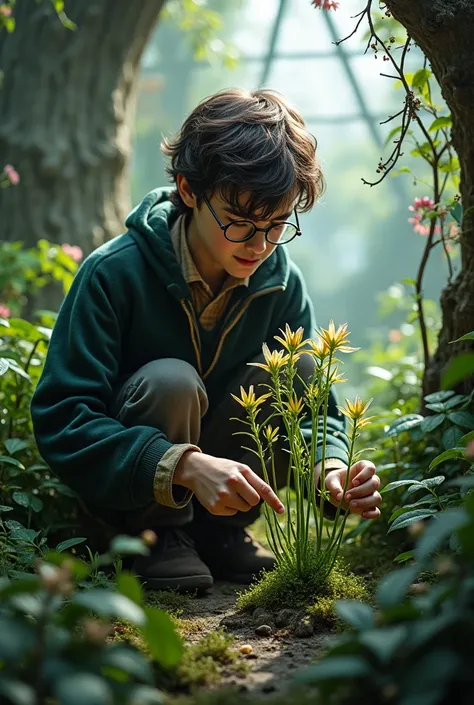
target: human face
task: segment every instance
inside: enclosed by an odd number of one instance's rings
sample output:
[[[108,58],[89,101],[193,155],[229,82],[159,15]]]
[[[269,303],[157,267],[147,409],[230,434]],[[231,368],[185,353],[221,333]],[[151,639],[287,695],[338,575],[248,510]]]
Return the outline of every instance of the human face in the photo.
[[[212,287],[220,284],[227,275],[242,278],[250,277],[273,252],[276,246],[266,241],[265,232],[257,231],[251,239],[241,243],[230,242],[224,236],[219,224],[204,201],[198,208],[194,195],[190,205],[184,197],[185,204],[193,208],[193,214],[188,230],[188,241],[191,252],[202,277]],[[209,201],[219,220],[225,225],[233,220],[240,220],[242,216],[233,212],[224,196],[218,192],[211,197]],[[293,210],[292,205],[277,210],[271,220],[262,221],[255,217],[251,220],[259,228],[265,228],[288,220]],[[244,192],[239,200],[244,205],[249,195]],[[183,189],[179,189],[183,198]],[[184,188],[185,196],[189,195]]]

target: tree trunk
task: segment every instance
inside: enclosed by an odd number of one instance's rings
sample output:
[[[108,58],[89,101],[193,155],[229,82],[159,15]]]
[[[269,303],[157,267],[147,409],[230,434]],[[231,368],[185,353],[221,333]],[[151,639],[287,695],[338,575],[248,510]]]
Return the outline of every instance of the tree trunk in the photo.
[[[10,162],[21,176],[20,184],[14,188],[0,189],[1,238],[10,241],[21,240],[29,247],[42,237],[54,242],[79,245],[86,254],[123,230],[125,217],[130,207],[128,173],[131,128],[134,112],[139,60],[165,0],[141,0],[139,4],[128,0],[66,0],[65,12],[77,26],[76,32],[64,28],[49,1],[17,0],[15,7],[16,29],[10,36],[4,30],[0,35],[0,67],[5,74],[0,93],[0,166]]]
[[[461,196],[464,215],[460,240],[461,258],[461,269],[457,277],[442,293],[441,302],[443,321],[438,343],[438,348],[425,372],[423,390],[425,394],[438,390],[441,375],[449,359],[464,349],[472,349],[472,343],[449,345],[450,342],[469,332],[474,331],[474,64],[473,55],[474,21],[474,3],[469,0],[386,0],[387,7],[424,52],[441,87],[443,96],[451,111],[453,124],[452,131],[453,144],[459,156],[461,168]],[[465,380],[457,390],[468,394],[474,387],[474,379]]]

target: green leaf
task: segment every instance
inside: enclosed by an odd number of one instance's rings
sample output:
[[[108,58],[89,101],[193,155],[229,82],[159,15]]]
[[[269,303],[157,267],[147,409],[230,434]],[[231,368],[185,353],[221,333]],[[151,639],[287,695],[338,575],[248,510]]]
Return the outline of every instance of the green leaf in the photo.
[[[55,549],[58,553],[68,549],[72,547],[80,544],[87,540],[87,537],[74,537],[69,539],[68,539],[57,544],[56,549]]]
[[[303,668],[300,673],[295,675],[295,682],[308,684],[313,682],[340,679],[360,678],[370,676],[371,670],[368,664],[361,657],[355,656],[329,656],[308,667]]]
[[[11,455],[16,455],[14,454],[29,447],[30,446],[30,442],[26,440],[17,438],[8,438],[4,443],[8,453]]]
[[[2,505],[0,505],[0,515],[2,512],[6,512],[13,511],[13,507]]]
[[[415,485],[422,486],[421,482],[417,480],[401,480],[390,483],[381,490],[381,494],[391,491],[400,487],[410,485],[408,486]]]
[[[390,437],[395,436],[403,432],[408,431],[418,426],[423,421],[424,417],[418,414],[411,414],[405,416],[391,424],[388,430],[385,434],[386,437]]]
[[[155,687],[152,687],[144,685],[134,685],[127,688],[125,702],[135,705],[164,705],[165,701],[163,694]]]
[[[359,637],[359,641],[370,649],[380,662],[387,664],[401,646],[407,637],[407,628],[404,624],[391,627],[385,627],[364,631]]]
[[[421,521],[437,513],[436,509],[423,508],[425,509],[414,510],[402,515],[396,519],[390,527],[387,533],[400,529],[405,528],[411,524],[417,521]]]
[[[458,224],[461,224],[462,221],[463,211],[461,203],[457,201],[451,210],[451,214]],[[456,341],[450,341],[453,342],[458,342]]]
[[[354,600],[338,600],[335,605],[335,609],[338,615],[345,621],[357,630],[363,630],[373,627],[375,623],[373,611],[371,607],[366,603]]]
[[[400,685],[404,692],[410,693],[400,701],[400,705],[438,705],[445,700],[444,695],[448,682],[455,678],[456,673],[459,673],[460,662],[456,653],[445,649],[429,650],[415,661],[408,661],[407,665],[401,674]]]
[[[37,638],[35,629],[33,625],[28,623],[24,619],[14,618],[9,616],[5,616],[0,619],[0,660],[10,663],[20,662],[28,652],[33,651]]]
[[[13,500],[18,504],[23,507],[28,508],[30,505],[30,501],[28,496],[25,492],[13,492],[12,497]]]
[[[449,413],[448,416],[449,420],[456,424],[458,426],[472,430],[474,429],[474,414],[466,411],[455,411]],[[474,361],[474,354],[473,359]]]
[[[465,450],[458,448],[452,448],[445,451],[436,457],[430,464],[429,469],[430,471],[443,462],[447,460],[458,459],[465,458]]]
[[[75,594],[71,601],[71,603],[92,611],[101,616],[122,619],[138,626],[143,626],[146,622],[145,615],[142,609],[129,599],[123,595],[99,588],[93,588],[84,593]]]
[[[452,126],[452,121],[451,117],[439,117],[434,120],[428,129],[429,132],[434,132],[438,130],[443,128],[447,128]]]
[[[464,476],[452,479],[446,482],[446,486],[460,487],[465,489],[469,489],[474,487],[474,474],[469,474]]]
[[[462,434],[458,427],[452,426],[444,431],[442,439],[443,445],[446,450],[449,450],[457,446]]]
[[[15,458],[8,456],[0,456],[0,464],[4,464],[13,466],[21,470],[24,470],[25,468],[23,464]]]
[[[141,629],[142,634],[146,641],[150,649],[153,658],[164,668],[171,668],[180,662],[183,652],[183,646],[181,638],[176,631],[170,616],[165,612],[155,608],[145,607],[146,623]]]
[[[97,675],[90,673],[72,673],[61,677],[53,684],[53,691],[58,701],[58,705],[112,705],[113,699],[111,691],[105,679]]]
[[[432,71],[423,68],[416,71],[413,77],[412,82],[412,88],[417,88],[421,90],[426,83],[432,75]]]
[[[406,566],[383,577],[378,586],[376,596],[377,602],[382,609],[394,607],[403,601],[409,585],[413,583],[418,573],[418,568],[415,566]]]
[[[450,390],[442,390],[444,391],[439,391],[425,396],[424,399],[427,403],[445,402],[454,395],[454,392]]]
[[[401,133],[402,129],[402,125],[399,125],[390,130],[385,140],[384,147],[386,147],[392,140],[395,136]]]
[[[459,441],[459,446],[457,447],[463,446],[467,446],[470,441],[474,440],[474,430],[473,430],[468,433],[462,436]]]
[[[2,675],[0,675],[0,694],[6,697],[11,704],[16,705],[36,705],[37,699],[33,688],[24,683]]]
[[[414,556],[414,550],[410,550],[408,551],[407,551],[397,555],[393,560],[398,563],[402,563],[413,558]]]
[[[420,425],[420,429],[423,433],[427,433],[431,432],[437,428],[443,423],[445,419],[445,415],[431,415],[433,416],[428,416],[424,418]]]
[[[110,551],[112,554],[127,555],[131,555],[138,554],[147,556],[149,553],[149,549],[140,538],[123,535],[117,535],[111,542],[110,547]]]
[[[440,485],[446,480],[445,476],[436,476],[434,477],[422,480],[422,485],[427,488],[431,489]]]
[[[104,666],[112,666],[142,682],[153,685],[153,674],[151,665],[141,653],[135,649],[129,646],[119,645],[113,645],[102,651],[101,662]]]
[[[445,403],[437,402],[435,403],[428,404],[427,403],[426,408],[437,413],[441,413],[445,411],[446,409]]]
[[[446,369],[442,374],[441,383],[441,388],[448,388],[454,386],[464,379],[469,377],[474,374],[474,353],[470,352],[463,352],[455,358],[450,361]]]
[[[9,369],[9,362],[6,358],[0,357],[0,376],[3,376]]]
[[[418,542],[415,551],[416,558],[421,561],[428,557],[434,551],[453,533],[458,529],[469,523],[469,515],[461,508],[453,508],[439,514],[428,526]]]
[[[457,342],[472,340],[474,340],[474,331],[468,333],[453,341],[450,341],[450,344]]]
[[[448,400],[445,404],[445,408],[449,410],[455,407],[456,406],[458,406],[467,400],[467,397],[463,395],[455,395]]]
[[[143,601],[143,591],[139,581],[135,576],[128,572],[122,571],[117,578],[117,588],[119,592],[127,597],[135,603],[141,605]]]

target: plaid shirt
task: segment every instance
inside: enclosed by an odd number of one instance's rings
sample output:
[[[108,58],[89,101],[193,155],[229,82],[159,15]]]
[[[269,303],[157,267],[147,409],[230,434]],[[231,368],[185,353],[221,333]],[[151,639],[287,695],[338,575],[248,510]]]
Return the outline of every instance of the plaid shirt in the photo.
[[[171,232],[172,241],[177,258],[181,266],[184,278],[190,289],[194,307],[200,323],[205,330],[210,332],[225,313],[234,288],[241,286],[248,286],[249,278],[237,278],[229,275],[225,281],[219,293],[215,295],[209,286],[202,278],[195,264],[188,246],[186,235],[185,215],[178,218]]]

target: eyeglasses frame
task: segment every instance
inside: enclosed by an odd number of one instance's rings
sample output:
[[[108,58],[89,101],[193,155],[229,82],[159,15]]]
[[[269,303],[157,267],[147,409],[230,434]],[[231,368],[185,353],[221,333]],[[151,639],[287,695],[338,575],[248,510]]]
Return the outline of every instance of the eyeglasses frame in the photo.
[[[296,224],[286,221],[280,224],[283,225],[290,225],[297,228],[296,232],[291,239],[283,243],[277,243],[273,242],[268,239],[268,232],[276,225],[272,225],[267,228],[259,228],[251,221],[245,218],[225,224],[220,219],[215,211],[206,195],[202,195],[205,202],[214,218],[223,232],[224,236],[229,242],[236,243],[246,242],[253,238],[257,232],[265,232],[265,240],[270,244],[278,246],[288,244],[298,236],[302,235],[296,208],[294,210]],[[246,222],[250,223],[254,230],[246,237],[241,240],[232,240],[225,234],[229,227],[240,222]]]

